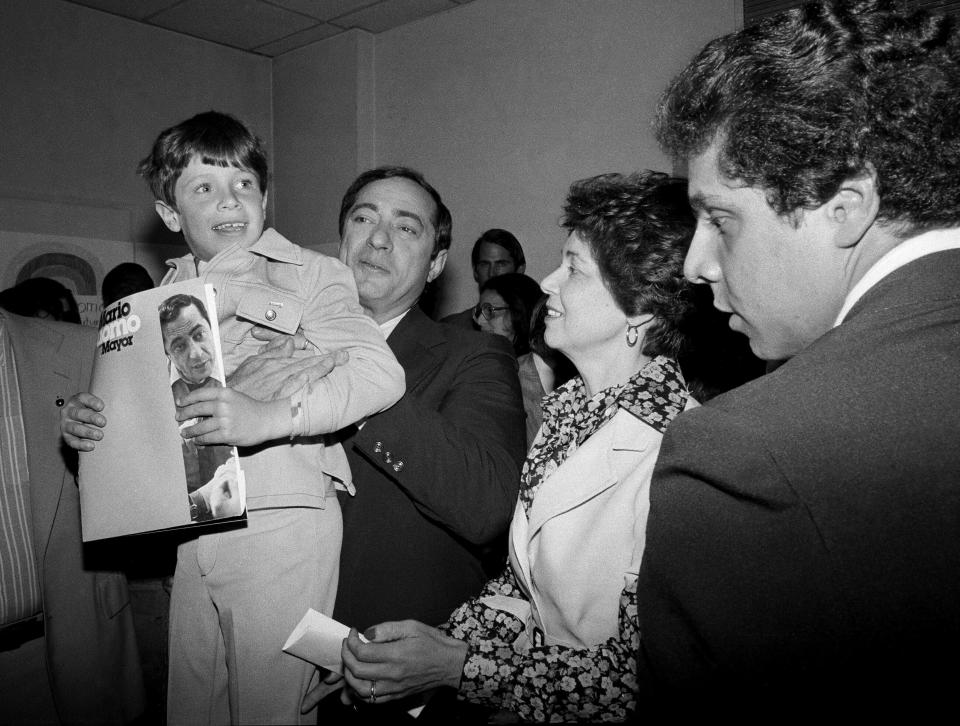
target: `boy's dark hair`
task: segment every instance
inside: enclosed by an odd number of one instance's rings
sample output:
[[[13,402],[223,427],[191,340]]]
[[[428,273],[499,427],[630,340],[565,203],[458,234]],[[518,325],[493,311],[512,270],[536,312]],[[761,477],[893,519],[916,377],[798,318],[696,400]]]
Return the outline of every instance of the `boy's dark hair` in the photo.
[[[719,172],[765,191],[770,206],[781,215],[818,207],[834,195],[844,180],[875,169],[879,184],[880,204],[877,221],[904,224],[903,233],[960,225],[960,41],[952,18],[919,12],[905,14],[890,0],[813,3],[782,13],[710,42],[670,84],[659,104],[655,130],[661,146],[676,158],[685,159],[703,152],[716,138],[719,145]]]
[[[194,305],[208,325],[210,321],[206,308],[201,300],[191,295],[183,294],[176,294],[164,300],[158,307],[159,318],[161,325],[161,333],[163,330],[163,326],[176,320],[180,315],[182,310]],[[163,345],[166,346],[165,340]]]
[[[570,233],[576,233],[590,249],[601,273],[602,280],[620,309],[629,316],[651,313],[654,317],[645,338],[643,353],[650,356],[663,355],[676,358],[685,344],[684,322],[692,304],[690,286],[683,274],[684,259],[695,229],[695,220],[687,200],[687,183],[659,172],[645,171],[628,175],[605,174],[573,182],[565,202],[561,224]]]
[[[377,181],[393,178],[404,178],[413,182],[425,190],[432,198],[436,207],[435,219],[431,220],[436,232],[433,255],[434,258],[439,251],[448,249],[451,243],[452,231],[452,217],[437,191],[425,179],[421,173],[407,167],[397,166],[382,166],[364,172],[357,177],[344,194],[340,207],[338,232],[342,238],[346,219],[360,192],[367,185]]]
[[[148,183],[156,199],[176,209],[175,188],[179,176],[195,155],[202,163],[248,170],[257,176],[261,193],[266,191],[268,180],[268,166],[265,152],[260,139],[235,117],[216,111],[208,111],[194,116],[161,132],[154,143],[150,154],[139,163],[137,171]]]
[[[516,268],[525,265],[525,256],[522,247],[516,237],[508,230],[493,228],[485,231],[476,241],[471,252],[471,261],[473,268],[478,264],[480,248],[483,243],[489,243],[497,245],[505,249],[512,259]]]

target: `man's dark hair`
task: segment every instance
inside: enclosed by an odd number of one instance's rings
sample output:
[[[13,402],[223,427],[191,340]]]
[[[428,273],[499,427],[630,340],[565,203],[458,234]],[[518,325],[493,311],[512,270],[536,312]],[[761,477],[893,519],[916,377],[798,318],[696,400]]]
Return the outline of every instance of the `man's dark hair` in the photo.
[[[357,177],[347,190],[342,199],[339,216],[339,233],[342,238],[347,217],[362,189],[373,182],[393,178],[402,178],[410,180],[425,190],[434,201],[436,209],[435,217],[431,220],[436,233],[434,248],[432,256],[435,257],[439,251],[448,249],[451,243],[452,229],[452,217],[439,194],[425,179],[421,173],[407,167],[397,166],[382,166],[364,172]]]
[[[138,164],[137,171],[148,183],[155,198],[176,209],[175,188],[178,178],[195,155],[202,163],[224,167],[234,167],[247,170],[256,175],[262,193],[266,191],[268,180],[268,166],[265,152],[260,139],[235,117],[217,111],[208,111],[194,116],[161,132],[154,143],[151,153]]]
[[[166,299],[159,305],[158,310],[161,327],[174,321],[180,316],[182,310],[194,305],[208,325],[210,321],[206,308],[201,300],[193,296],[185,294],[176,294]]]
[[[643,352],[649,356],[664,355],[676,358],[684,344],[683,322],[692,305],[690,286],[683,274],[684,258],[695,230],[695,220],[688,203],[686,181],[658,172],[647,171],[629,175],[605,174],[578,181],[572,185],[564,206],[561,224],[571,233],[576,233],[591,250],[605,284],[618,306],[629,316],[651,313],[654,317],[646,335]]]
[[[509,231],[497,228],[493,228],[485,231],[476,241],[471,252],[471,261],[473,268],[478,264],[480,249],[483,243],[489,243],[497,245],[505,249],[513,260],[515,268],[518,269],[525,264],[525,257],[522,247],[516,237]]]
[[[880,200],[878,222],[904,224],[903,233],[960,225],[960,38],[951,18],[919,12],[905,14],[890,0],[812,3],[771,17],[709,43],[673,81],[660,100],[655,127],[662,148],[680,160],[702,153],[716,138],[719,145],[719,169],[725,176],[765,190],[770,206],[781,216],[820,206],[837,193],[843,180],[876,170]]]

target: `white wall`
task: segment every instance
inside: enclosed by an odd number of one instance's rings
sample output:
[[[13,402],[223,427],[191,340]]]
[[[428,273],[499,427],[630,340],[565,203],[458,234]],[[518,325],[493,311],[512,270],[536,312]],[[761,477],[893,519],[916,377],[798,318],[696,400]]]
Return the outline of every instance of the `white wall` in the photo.
[[[299,244],[336,256],[338,243],[337,224],[340,197],[359,171],[374,165],[372,143],[373,107],[373,35],[362,31],[349,32],[286,54],[274,60],[273,75],[276,151],[273,163],[276,181],[274,202],[279,231]]]
[[[335,233],[336,207],[351,176],[373,164],[399,163],[418,168],[439,191],[454,215],[454,241],[442,283],[441,312],[456,311],[475,301],[476,290],[469,264],[470,247],[482,231],[493,226],[511,229],[522,242],[528,259],[527,273],[539,280],[556,265],[562,235],[557,225],[564,194],[573,180],[598,173],[653,168],[668,170],[668,162],[656,147],[649,125],[658,94],[695,51],[709,39],[738,27],[742,14],[741,0],[477,0],[454,10],[380,34],[354,49],[336,37],[274,61],[279,195],[299,194],[296,204],[277,208],[280,229],[308,229],[319,220],[321,233]],[[279,169],[294,139],[311,165],[290,176]],[[338,112],[355,114],[348,134],[341,136],[343,122],[332,120],[325,104],[347,106]],[[301,91],[297,102],[284,100],[293,86]],[[336,127],[333,143],[322,139]],[[289,178],[296,178],[297,192],[290,190]],[[309,150],[312,146],[328,150],[322,155]]]
[[[420,169],[441,192],[454,214],[454,243],[443,281],[446,291],[441,310],[461,309],[474,300],[475,288],[469,268],[469,248],[483,229],[498,225],[515,231],[528,253],[528,273],[539,279],[554,266],[561,235],[556,224],[564,194],[571,181],[595,173],[667,166],[648,130],[655,99],[669,79],[707,39],[735,28],[741,19],[741,0],[480,0],[377,36],[355,30],[271,60],[57,0],[4,0],[0,5],[5,48],[0,69],[0,130],[4,138],[0,180],[0,230],[125,240],[149,251],[171,241],[154,218],[149,193],[133,170],[159,130],[199,111],[216,107],[245,119],[267,141],[274,173],[269,221],[297,242],[333,252],[336,245],[336,218],[341,194],[357,172],[379,163],[404,163]]]
[[[110,240],[112,257],[135,255],[157,275],[175,237],[164,232],[153,210],[152,198],[144,182],[134,173],[138,161],[147,154],[156,135],[164,128],[200,111],[216,109],[234,113],[245,120],[272,145],[271,60],[57,0],[4,0],[0,5],[0,26],[3,30],[3,50],[0,65],[0,132],[4,137],[0,165],[0,230],[43,235],[81,237],[88,241]],[[127,255],[115,242],[130,244]],[[173,251],[183,253],[182,242]]]

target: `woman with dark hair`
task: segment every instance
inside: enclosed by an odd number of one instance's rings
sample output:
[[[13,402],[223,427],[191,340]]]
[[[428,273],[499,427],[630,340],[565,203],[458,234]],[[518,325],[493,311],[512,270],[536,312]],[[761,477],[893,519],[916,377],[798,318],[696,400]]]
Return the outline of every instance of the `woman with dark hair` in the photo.
[[[543,375],[538,369],[537,361],[531,351],[531,327],[537,307],[544,298],[539,285],[533,278],[521,273],[507,273],[489,278],[481,285],[479,301],[474,310],[474,321],[482,332],[496,334],[506,338],[512,343],[517,360],[526,418],[526,443],[529,448],[542,422],[541,400],[544,395],[553,389],[553,378],[543,358],[540,359]]]
[[[488,279],[481,288],[479,301],[474,310],[474,319],[481,331],[500,335],[509,339],[513,345],[515,354],[519,357],[529,352],[529,333],[533,310],[541,296],[540,286],[534,279],[522,273],[505,273]]]
[[[343,644],[344,676],[353,696],[373,704],[442,686],[454,687],[465,700],[514,713],[524,720],[625,720],[636,707],[636,656],[640,637],[637,621],[636,582],[644,547],[651,475],[666,425],[684,409],[695,406],[675,360],[684,342],[682,323],[689,306],[689,288],[683,276],[683,256],[695,229],[684,182],[656,172],[629,175],[607,174],[574,183],[566,201],[562,224],[570,234],[563,247],[561,265],[541,283],[546,295],[545,342],[571,359],[579,374],[545,398],[543,426],[529,453],[521,475],[520,494],[510,532],[510,556],[503,574],[487,583],[480,595],[459,607],[440,630],[412,621],[384,623],[368,629],[364,643],[353,630]]]

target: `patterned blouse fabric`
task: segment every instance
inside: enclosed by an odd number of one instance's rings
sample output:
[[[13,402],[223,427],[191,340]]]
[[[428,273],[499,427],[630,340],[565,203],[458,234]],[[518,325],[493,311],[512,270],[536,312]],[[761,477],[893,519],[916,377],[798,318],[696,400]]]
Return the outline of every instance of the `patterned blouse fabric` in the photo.
[[[675,362],[661,355],[647,364],[627,382],[606,389],[588,398],[582,378],[575,377],[543,399],[543,426],[531,447],[521,473],[520,500],[527,513],[539,487],[576,449],[622,408],[662,434],[673,417],[683,409],[689,395]]]
[[[528,599],[509,562],[503,574],[487,583],[482,592],[456,610],[442,629],[450,635],[469,644],[461,681],[460,694],[470,701],[511,711],[526,721],[624,721],[636,707],[636,655],[639,645],[635,578],[620,593],[618,633],[603,643],[583,649],[559,645],[530,646],[525,638],[516,643],[527,624],[506,612],[486,606],[480,599],[497,595]],[[520,499],[527,513],[539,487],[581,444],[623,408],[662,434],[669,422],[684,408],[689,394],[674,360],[658,356],[627,382],[588,397],[580,377],[574,379],[544,398],[544,422],[522,469]]]

